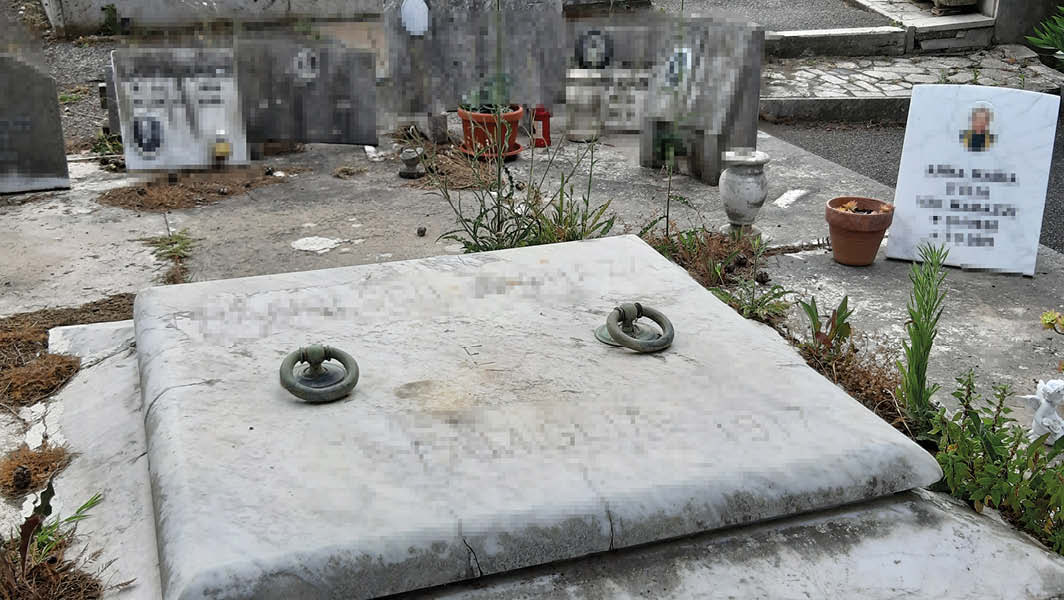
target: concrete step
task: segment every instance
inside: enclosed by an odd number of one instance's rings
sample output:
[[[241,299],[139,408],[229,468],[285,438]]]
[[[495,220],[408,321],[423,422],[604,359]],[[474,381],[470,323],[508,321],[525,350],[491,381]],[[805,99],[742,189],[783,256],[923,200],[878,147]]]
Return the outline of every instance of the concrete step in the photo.
[[[889,19],[889,23],[878,26],[840,29],[818,29],[769,31],[766,35],[766,55],[781,58],[805,56],[889,56],[907,54],[971,51],[989,47],[993,41],[995,18],[978,13],[938,16],[931,14],[931,3],[918,3],[907,0],[857,0],[865,8]]]
[[[1064,74],[1041,63],[1033,51],[1020,45],[1004,45],[963,55],[939,56],[905,56],[841,59],[837,57],[817,57],[802,59],[781,59],[766,61],[763,67],[760,108],[761,117],[770,121],[792,119],[847,121],[900,121],[906,118],[913,85],[943,83],[1008,87],[1058,95],[1064,82]]]
[[[929,2],[915,2],[911,0],[854,0],[861,5],[890,19],[893,23],[910,31],[911,41],[906,51],[913,53],[972,50],[991,46],[994,32],[995,18],[977,11],[961,14],[937,16],[932,13],[933,4]]]

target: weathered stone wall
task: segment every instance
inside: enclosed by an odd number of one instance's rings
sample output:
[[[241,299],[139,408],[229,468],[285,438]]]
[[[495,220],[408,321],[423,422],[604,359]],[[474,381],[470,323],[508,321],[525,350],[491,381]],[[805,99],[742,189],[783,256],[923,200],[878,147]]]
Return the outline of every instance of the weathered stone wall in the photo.
[[[1037,24],[1056,11],[1056,7],[1061,3],[1057,0],[1007,0],[998,2],[995,29],[995,43],[1024,43],[1024,35],[1030,35]]]
[[[185,26],[213,19],[224,20],[267,21],[302,18],[327,19],[354,19],[380,13],[381,0],[44,0],[44,7],[53,26],[66,35],[96,33],[105,22],[105,6],[114,5],[119,20],[126,19],[134,26]]]

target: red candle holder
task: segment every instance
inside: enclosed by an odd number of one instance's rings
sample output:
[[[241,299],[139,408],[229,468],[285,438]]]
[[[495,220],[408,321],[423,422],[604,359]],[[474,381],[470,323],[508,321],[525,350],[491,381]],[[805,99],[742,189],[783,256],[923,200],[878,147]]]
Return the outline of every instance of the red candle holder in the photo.
[[[532,134],[534,147],[547,147],[551,145],[550,130],[550,121],[551,113],[542,105],[538,105],[535,109],[533,115],[533,130]]]

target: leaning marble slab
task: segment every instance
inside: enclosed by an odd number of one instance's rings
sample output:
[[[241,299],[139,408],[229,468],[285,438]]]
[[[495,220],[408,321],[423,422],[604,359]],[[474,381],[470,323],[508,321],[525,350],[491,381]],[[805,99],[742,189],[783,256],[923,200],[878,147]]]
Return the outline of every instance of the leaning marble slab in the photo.
[[[78,527],[80,538],[89,554],[100,551],[94,566],[101,567],[113,561],[100,575],[107,586],[133,580],[131,585],[105,592],[104,600],[161,600],[154,516],[148,472],[139,379],[133,337],[133,321],[117,322],[54,328],[48,332],[50,352],[71,354],[82,358],[82,369],[69,383],[49,401],[43,422],[50,441],[65,444],[74,457],[70,465],[55,478],[54,486],[53,513],[65,518],[96,493],[102,494],[102,501]]]
[[[152,288],[137,294],[135,325],[165,598],[265,599],[307,597],[368,598],[875,498],[933,483],[942,476],[935,459],[811,369],[774,331],[742,318],[634,235],[514,250]],[[304,405],[278,386],[278,368],[286,353],[316,341],[351,352],[361,366],[361,380],[351,396],[334,404]],[[596,342],[592,332],[616,304],[636,300],[665,312],[677,329],[675,344],[660,355],[639,355]]]

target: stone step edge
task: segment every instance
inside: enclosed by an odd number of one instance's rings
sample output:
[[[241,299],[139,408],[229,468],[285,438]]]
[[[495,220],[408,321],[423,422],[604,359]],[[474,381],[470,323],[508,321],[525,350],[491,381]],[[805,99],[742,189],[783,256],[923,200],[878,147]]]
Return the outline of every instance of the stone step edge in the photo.
[[[906,93],[895,96],[839,97],[760,97],[759,102],[759,118],[769,122],[808,121],[823,121],[852,123],[861,122],[906,122],[911,96],[911,90],[905,90]],[[1061,88],[1050,88],[1039,92],[1062,97]]]
[[[895,56],[904,55],[914,42],[909,30],[901,27],[887,26],[785,31],[766,31],[765,42],[765,54],[773,57],[784,58],[798,57],[809,54],[824,56]]]
[[[865,9],[890,19],[893,23],[897,23],[904,27],[912,27],[916,29],[916,33],[922,33],[963,29],[972,29],[988,27],[994,27],[996,23],[996,18],[979,13],[971,13],[955,15],[937,16],[928,16],[910,19],[900,18],[898,14],[884,9],[877,3],[864,0],[852,0]]]
[[[992,47],[993,35],[993,26],[948,30],[939,29],[923,31],[911,26],[877,26],[871,27],[783,31],[767,31],[765,42],[765,55],[777,58],[792,58],[810,55],[833,56],[896,56],[913,54],[926,55],[943,52],[956,52],[977,50]]]

